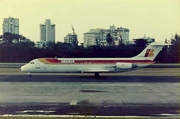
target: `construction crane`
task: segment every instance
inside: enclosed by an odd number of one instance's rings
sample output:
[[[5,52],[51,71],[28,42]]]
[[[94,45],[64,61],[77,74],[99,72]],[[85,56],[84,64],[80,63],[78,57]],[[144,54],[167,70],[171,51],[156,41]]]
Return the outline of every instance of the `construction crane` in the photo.
[[[77,46],[78,45],[77,36],[73,27],[72,25],[73,37],[74,37],[73,40],[72,44],[73,46]]]
[[[75,31],[72,25],[73,36],[74,34],[75,36]]]

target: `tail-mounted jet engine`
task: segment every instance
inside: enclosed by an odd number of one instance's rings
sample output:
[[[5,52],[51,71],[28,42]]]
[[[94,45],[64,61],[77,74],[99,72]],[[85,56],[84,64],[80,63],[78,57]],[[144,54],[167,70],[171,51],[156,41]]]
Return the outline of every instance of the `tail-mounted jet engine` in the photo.
[[[130,69],[138,67],[137,66],[137,64],[130,63],[126,63],[118,62],[120,63],[116,63],[116,68],[121,69]]]

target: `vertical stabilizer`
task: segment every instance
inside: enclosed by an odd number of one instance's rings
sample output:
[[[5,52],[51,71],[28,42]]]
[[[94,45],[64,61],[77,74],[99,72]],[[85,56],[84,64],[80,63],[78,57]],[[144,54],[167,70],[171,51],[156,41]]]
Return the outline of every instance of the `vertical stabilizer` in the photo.
[[[154,42],[150,44],[138,55],[134,57],[136,58],[139,57],[143,57],[147,60],[152,60],[152,62],[155,58],[165,45],[169,45],[171,44],[160,43]]]

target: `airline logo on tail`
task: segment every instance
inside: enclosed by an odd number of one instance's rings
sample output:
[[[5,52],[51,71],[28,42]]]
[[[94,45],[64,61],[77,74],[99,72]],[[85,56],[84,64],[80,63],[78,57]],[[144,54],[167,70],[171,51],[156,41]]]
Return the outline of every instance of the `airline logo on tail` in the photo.
[[[153,57],[154,55],[154,50],[152,49],[147,49],[144,57]]]

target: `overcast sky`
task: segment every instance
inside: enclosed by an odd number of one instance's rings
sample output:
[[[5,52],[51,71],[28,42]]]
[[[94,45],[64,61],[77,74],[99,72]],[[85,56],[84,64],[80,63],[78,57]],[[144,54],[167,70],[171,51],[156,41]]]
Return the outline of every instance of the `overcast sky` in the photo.
[[[165,38],[170,38],[172,33],[173,35],[176,33],[180,35],[180,0],[0,0],[0,24],[2,24],[4,18],[8,18],[10,16],[15,18],[19,18],[20,29],[20,34],[30,39],[35,42],[40,40],[40,24],[45,22],[45,19],[51,19],[51,22],[56,25],[56,35],[55,37],[56,41],[61,41],[62,43],[64,38],[68,33],[72,33],[71,25],[74,27],[75,31],[78,36],[79,42],[83,42],[83,33],[88,32],[89,29],[102,28],[108,29],[110,25],[114,25],[118,27],[130,28],[130,39],[143,37],[145,35],[154,38],[159,42],[164,42]],[[2,35],[2,25],[0,25],[0,32]]]

